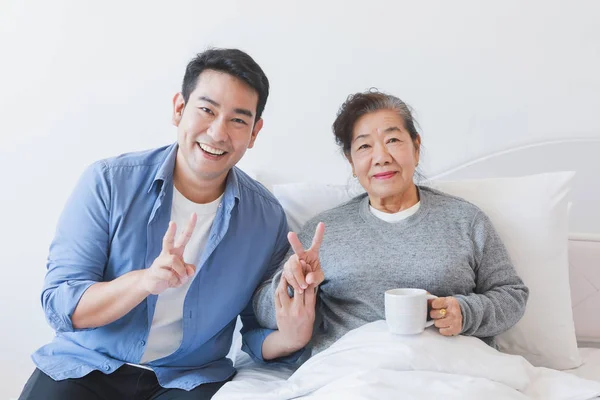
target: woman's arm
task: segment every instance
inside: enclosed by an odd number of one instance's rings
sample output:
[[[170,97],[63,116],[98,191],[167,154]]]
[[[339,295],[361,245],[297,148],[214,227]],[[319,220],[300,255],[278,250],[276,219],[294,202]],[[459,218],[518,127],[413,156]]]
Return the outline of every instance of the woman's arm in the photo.
[[[458,295],[454,296],[460,304],[463,320],[463,325],[461,334],[479,337],[488,337],[495,336],[506,331],[518,322],[525,312],[529,291],[521,279],[517,274],[506,249],[488,217],[481,210],[473,220],[471,231],[474,252],[476,280],[475,293],[468,295]]]

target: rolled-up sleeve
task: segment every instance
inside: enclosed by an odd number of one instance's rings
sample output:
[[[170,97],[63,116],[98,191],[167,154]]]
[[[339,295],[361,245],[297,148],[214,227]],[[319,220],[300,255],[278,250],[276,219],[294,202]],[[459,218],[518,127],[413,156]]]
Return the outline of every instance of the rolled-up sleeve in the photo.
[[[108,256],[109,234],[110,189],[107,169],[99,162],[88,167],[79,180],[71,195],[67,201],[58,223],[54,239],[50,247],[47,265],[47,271],[41,298],[42,306],[50,326],[58,332],[74,332],[71,318],[84,292],[93,284],[102,281]]]
[[[255,362],[263,364],[269,363],[270,364],[276,363],[289,364],[293,364],[297,362],[304,353],[305,349],[299,350],[287,356],[271,360],[265,360],[262,355],[262,350],[263,344],[267,336],[268,336],[276,330],[265,328],[260,328],[257,322],[252,309],[252,304],[251,301],[241,315],[243,326],[241,331],[242,333],[242,350],[248,354]]]

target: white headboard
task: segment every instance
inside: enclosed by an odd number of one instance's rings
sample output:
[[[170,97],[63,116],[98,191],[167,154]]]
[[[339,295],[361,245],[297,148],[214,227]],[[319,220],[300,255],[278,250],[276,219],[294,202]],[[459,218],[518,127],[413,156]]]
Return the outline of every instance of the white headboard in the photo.
[[[495,177],[517,176],[556,171],[576,171],[571,198],[569,248],[571,297],[573,304],[573,313],[577,336],[581,345],[600,345],[600,319],[598,312],[600,308],[600,139],[579,139],[554,141],[528,145],[492,154],[456,167],[432,178],[448,180],[490,178]]]

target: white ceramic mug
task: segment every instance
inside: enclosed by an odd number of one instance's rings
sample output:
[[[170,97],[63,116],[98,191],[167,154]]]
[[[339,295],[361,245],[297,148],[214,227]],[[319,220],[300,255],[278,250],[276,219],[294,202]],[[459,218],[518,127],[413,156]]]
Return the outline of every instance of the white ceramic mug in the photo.
[[[423,332],[425,328],[434,325],[434,320],[427,321],[428,311],[428,300],[437,298],[437,296],[433,295],[422,289],[402,288],[387,290],[385,293],[385,317],[390,332],[397,334],[417,334]]]

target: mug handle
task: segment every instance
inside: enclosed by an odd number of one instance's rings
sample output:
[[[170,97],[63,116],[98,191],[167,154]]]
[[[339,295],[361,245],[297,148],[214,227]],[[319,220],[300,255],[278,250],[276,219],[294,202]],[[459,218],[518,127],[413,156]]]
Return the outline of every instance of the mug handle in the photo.
[[[427,321],[425,325],[425,328],[430,327],[435,323],[435,320],[431,319],[432,320]],[[426,300],[435,299],[439,297],[428,293],[426,296]]]

